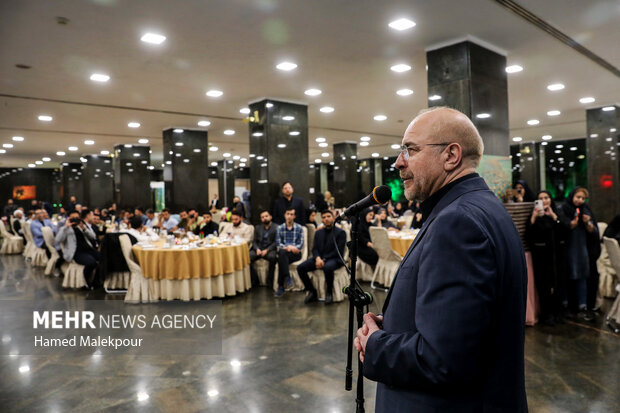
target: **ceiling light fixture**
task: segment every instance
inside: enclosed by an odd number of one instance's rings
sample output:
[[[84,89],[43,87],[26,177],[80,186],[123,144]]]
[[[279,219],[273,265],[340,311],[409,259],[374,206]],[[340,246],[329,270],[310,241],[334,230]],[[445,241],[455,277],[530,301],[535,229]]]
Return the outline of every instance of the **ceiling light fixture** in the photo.
[[[552,111],[548,111],[547,114],[549,116],[558,116],[562,113],[558,110],[550,110]]]
[[[378,157],[381,155],[378,153],[372,153],[371,156],[374,157]]]
[[[522,137],[514,137],[511,139],[515,142],[520,142],[522,141]]]
[[[395,150],[400,149],[400,145],[398,144],[393,144],[390,146],[392,147],[390,148]]]
[[[141,37],[141,41],[152,44],[156,44],[158,45],[162,43],[166,40],[166,36],[154,33],[146,33]]]
[[[177,128],[173,130],[173,132],[178,134],[179,133],[183,133],[184,131],[183,129]]]
[[[428,100],[432,101],[439,100],[442,98],[440,95],[432,95],[428,97]]]
[[[286,148],[286,144],[278,144],[277,147],[280,148]]]
[[[221,97],[223,94],[223,92],[219,90],[210,90],[206,92],[206,95],[210,97],[216,97],[214,98]]]
[[[379,114],[381,115],[375,115],[373,119],[376,121],[385,121],[387,118],[387,116],[383,115]]]
[[[143,144],[147,144],[149,143],[149,139],[143,138],[141,139],[140,140],[139,138],[138,143]]]
[[[55,155],[60,156],[64,156],[67,154],[63,151],[59,151],[55,153],[57,154]]]
[[[42,160],[44,162],[50,162],[51,160],[51,158],[47,157],[43,157]]]
[[[225,158],[227,158],[231,156],[231,154],[229,153],[224,153],[223,156]]]
[[[543,140],[547,141],[552,139],[552,136],[550,135],[543,135],[542,138]]]
[[[417,25],[416,24],[416,23],[406,18],[403,18],[396,20],[389,23],[389,27],[395,30],[401,31],[406,30],[412,28]]]
[[[505,68],[505,71],[510,74],[520,72],[523,70],[523,67],[519,65],[510,65]]]
[[[95,73],[90,76],[90,80],[98,82],[105,82],[109,81],[110,78],[111,77],[105,74],[103,74]]]
[[[100,154],[106,156],[104,155],[109,155],[110,152],[106,150],[102,150],[101,152],[100,150]]]
[[[38,165],[42,165],[43,163],[44,162],[37,160],[39,161],[35,161],[35,164]]]
[[[322,137],[317,137],[315,140],[315,141],[320,143],[321,142],[325,142],[326,140],[326,138]]]
[[[527,124],[531,126],[534,126],[539,124],[540,122],[539,120],[535,119],[531,119],[527,121]]]
[[[602,111],[614,111],[615,109],[615,107],[613,106],[607,106],[602,108]]]
[[[405,72],[411,70],[411,66],[410,66],[406,64],[398,64],[391,66],[391,68],[390,69],[395,72],[400,73]]]
[[[216,152],[220,149],[216,146],[210,146],[209,149],[209,151],[214,152]]]
[[[95,143],[95,141],[93,140],[85,140],[84,143],[86,145],[94,145]]]
[[[317,96],[321,94],[322,92],[321,90],[314,88],[310,88],[312,89],[307,89],[304,93],[309,96]]]
[[[284,116],[281,118],[285,121],[291,121],[295,119],[295,117],[290,115],[286,115],[288,116]]]
[[[317,145],[320,147],[328,147],[329,145],[329,144],[325,142],[322,142]]]
[[[14,145],[9,143],[6,143],[2,145],[4,148],[8,148],[9,149],[14,147]]]
[[[289,135],[292,136],[296,136],[300,135],[300,132],[298,131],[293,131],[289,132]]]
[[[488,113],[480,113],[475,116],[480,119],[485,119],[490,117],[492,116]]]
[[[365,146],[363,147],[368,146],[369,146],[369,142],[365,141],[361,141],[363,142],[360,142],[360,146]]]
[[[584,97],[579,99],[579,102],[583,104],[591,103],[595,102],[595,98],[591,97]]]
[[[329,106],[325,106],[320,108],[320,112],[325,113],[330,113],[334,112],[334,108]]]
[[[565,85],[560,83],[555,83],[557,84],[551,84],[547,86],[547,89],[550,91],[556,91],[563,90],[565,87]]]
[[[205,127],[210,126],[211,122],[206,120],[200,120],[202,121],[198,121],[197,125],[203,127]]]
[[[362,136],[360,139],[360,141],[365,142],[367,142],[371,140],[372,139],[368,136]]]
[[[138,128],[142,125],[138,122],[129,122],[128,125],[128,127],[133,128]]]
[[[78,149],[79,148],[75,146],[72,146],[68,147],[68,150],[71,151],[77,151]]]
[[[38,118],[41,122],[42,121],[48,122],[53,120],[53,117],[48,115],[39,115]]]
[[[251,135],[255,137],[259,137],[263,136],[263,133],[262,132],[255,132]]]
[[[401,89],[396,91],[396,95],[397,94],[400,96],[408,96],[413,94],[414,93],[413,90],[404,88],[406,89]]]
[[[224,130],[223,132],[225,135],[229,135],[230,136],[235,134],[235,131],[231,129],[226,129],[228,130]]]
[[[275,66],[279,70],[286,71],[290,71],[295,69],[299,66],[298,65],[292,62],[288,62],[284,61]]]
[[[20,136],[13,136],[12,139],[13,141],[20,142],[24,141],[24,138]]]

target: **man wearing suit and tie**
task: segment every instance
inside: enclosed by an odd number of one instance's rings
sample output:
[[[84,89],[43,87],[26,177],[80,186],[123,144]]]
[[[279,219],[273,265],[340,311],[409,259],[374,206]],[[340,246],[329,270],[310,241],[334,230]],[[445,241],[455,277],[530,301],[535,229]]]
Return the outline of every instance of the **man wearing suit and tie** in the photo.
[[[385,302],[382,317],[369,313],[364,316],[365,325],[358,331],[355,345],[363,362],[363,372],[366,377],[377,382],[376,412],[458,413],[527,412],[524,378],[524,329],[527,280],[525,260],[520,238],[508,213],[475,170],[483,153],[482,139],[472,122],[463,113],[447,108],[435,108],[423,112],[412,121],[405,132],[396,165],[403,180],[407,200],[420,200],[424,224],[400,265]]]

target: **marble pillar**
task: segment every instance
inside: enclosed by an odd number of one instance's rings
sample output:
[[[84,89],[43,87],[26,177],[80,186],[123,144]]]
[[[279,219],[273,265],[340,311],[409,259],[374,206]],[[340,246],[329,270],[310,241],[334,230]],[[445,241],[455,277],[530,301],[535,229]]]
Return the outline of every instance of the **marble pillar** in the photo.
[[[208,132],[202,130],[174,129],[170,128],[163,131],[164,174],[165,190],[165,205],[176,212],[183,209],[196,208],[200,211],[206,211],[209,206],[208,179]]]
[[[150,164],[150,147],[146,145],[116,145],[113,163],[114,173],[114,197],[118,209],[131,209],[140,206],[146,209],[152,207],[153,202],[151,194],[150,183],[150,172],[148,168]]]
[[[334,172],[333,173],[333,188],[332,195],[334,196],[337,208],[346,207],[357,201],[360,197],[359,186],[359,178],[357,162],[357,143],[353,142],[342,142],[333,145]]]
[[[590,109],[586,110],[587,130],[586,147],[589,202],[598,221],[608,223],[614,216],[620,212],[620,174],[618,158],[618,154],[620,119],[620,106],[614,105]]]
[[[84,202],[90,209],[99,208],[105,208],[114,202],[114,183],[112,158],[108,156],[90,155],[86,155],[82,164],[83,170],[83,180]]]
[[[252,193],[251,207],[252,211],[253,223],[257,223],[259,211],[266,209],[271,211],[276,198],[280,196],[282,183],[290,180],[294,188],[294,195],[303,199],[307,208],[309,197],[309,176],[306,169],[309,164],[308,159],[308,113],[305,105],[266,99],[249,104],[251,110],[249,128],[250,154],[250,174]]]
[[[427,51],[428,102],[429,106],[448,106],[459,110],[467,115],[475,124],[483,138],[486,155],[509,156],[509,134],[508,101],[506,66],[506,57],[469,41],[459,43],[433,50]]]
[[[524,180],[535,193],[541,188],[542,182],[540,181],[541,173],[540,152],[534,142],[522,143],[518,145],[511,145],[510,150],[512,162],[512,178],[513,184],[518,180]]]
[[[235,175],[233,161],[231,160],[222,160],[217,162],[218,193],[218,198],[220,201],[222,207],[232,207],[232,200],[234,196],[234,185]]]
[[[82,176],[82,169],[83,167],[81,163],[63,163],[62,166],[62,205],[68,205],[71,196],[75,196],[78,204],[85,204],[84,187]]]

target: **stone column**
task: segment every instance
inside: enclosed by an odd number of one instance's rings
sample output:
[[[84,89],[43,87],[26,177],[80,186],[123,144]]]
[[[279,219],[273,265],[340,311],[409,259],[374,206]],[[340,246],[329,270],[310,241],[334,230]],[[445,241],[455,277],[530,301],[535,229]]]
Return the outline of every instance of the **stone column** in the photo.
[[[113,163],[114,173],[114,180],[115,200],[118,209],[129,209],[140,206],[146,209],[152,207],[152,201],[150,185],[150,172],[148,168],[150,164],[150,146],[142,145],[117,145],[115,148],[115,154]]]
[[[217,162],[218,166],[217,167],[218,191],[218,198],[220,201],[221,207],[230,207],[232,204],[232,200],[234,196],[234,185],[235,175],[232,160],[223,160]],[[253,198],[254,193],[252,193]]]
[[[83,180],[84,202],[90,209],[99,208],[104,208],[114,202],[114,184],[112,158],[108,156],[88,155],[84,156],[83,169]]]
[[[85,203],[83,179],[82,178],[82,163],[62,163],[62,180],[63,184],[62,199],[62,204],[66,206],[69,202],[71,196],[75,196],[78,203],[83,204]]]
[[[337,143],[333,145],[334,172],[333,195],[335,197],[336,207],[340,208],[345,207],[357,201],[360,195],[359,190],[359,175],[357,169],[357,143],[351,142],[345,142],[341,143]]]

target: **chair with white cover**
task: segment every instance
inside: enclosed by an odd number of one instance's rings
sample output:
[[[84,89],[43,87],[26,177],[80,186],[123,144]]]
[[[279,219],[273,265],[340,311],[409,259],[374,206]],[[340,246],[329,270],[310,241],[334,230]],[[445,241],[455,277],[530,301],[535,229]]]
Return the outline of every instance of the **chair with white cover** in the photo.
[[[3,239],[2,246],[0,249],[0,254],[18,254],[23,252],[24,248],[22,236],[14,235],[8,232],[3,222],[0,221],[0,233]]]
[[[308,231],[308,241],[307,246],[308,256],[312,255],[312,251],[314,243],[314,238],[316,230],[316,227],[312,224],[306,224],[306,227]]]
[[[403,217],[407,217],[409,216],[413,217],[414,214],[412,210],[408,209],[404,211],[402,215]]]
[[[212,221],[218,224],[218,226],[221,220],[222,214],[221,210],[212,214]]]
[[[402,227],[402,229],[410,229],[414,218],[413,214],[409,215],[403,215],[404,219],[404,224]]]
[[[84,273],[84,266],[79,264],[73,260],[70,262],[64,262],[61,266],[61,270],[64,274],[62,285],[63,288],[70,288],[79,289],[88,286],[85,280]],[[61,249],[64,251],[62,244],[61,245]]]
[[[46,267],[48,259],[44,248],[37,247],[34,242],[34,238],[31,229],[30,224],[26,223],[24,226],[24,230],[27,235],[26,236],[28,243],[30,246],[28,253],[25,258],[30,258],[33,266],[38,267]]]
[[[302,228],[303,232],[303,236],[304,244],[301,250],[302,255],[300,260],[289,264],[289,273],[291,278],[293,282],[293,286],[291,288],[287,288],[287,291],[303,291],[305,287],[297,272],[297,266],[306,260],[308,256],[308,251],[306,247],[308,240],[308,230],[304,225]],[[273,285],[274,291],[277,291],[278,287],[278,265],[276,263],[274,280]]]
[[[343,266],[334,271],[334,284],[332,293],[334,302],[339,302],[345,300],[345,295],[342,289],[350,283],[349,273],[344,265]],[[311,281],[315,289],[316,289],[319,301],[325,301],[326,285],[325,276],[323,270],[318,269],[309,273]],[[348,263],[348,249],[346,246],[343,258],[344,262]],[[350,237],[349,235],[346,242],[348,242]]]
[[[218,235],[222,235],[221,234],[223,227],[228,223],[225,221],[223,221],[218,223]]]
[[[618,275],[611,264],[605,243],[601,243],[601,253],[597,261],[597,268],[600,276],[599,279],[599,288],[597,296],[597,305],[599,301],[602,303],[602,297],[615,298],[618,293],[615,288],[617,281]],[[607,224],[599,222],[598,225],[599,233],[602,241]]]
[[[120,235],[119,240],[124,257],[131,274],[130,284],[125,297],[125,303],[148,303],[157,301],[154,294],[151,282],[144,277],[140,266],[134,258],[131,241],[128,235]]]
[[[620,274],[620,248],[616,239],[612,238],[604,237],[603,241],[606,247],[610,260],[612,266],[616,272],[616,274]],[[616,333],[620,333],[620,294],[618,294],[606,318],[607,323]],[[615,288],[620,292],[620,283],[618,283]]]
[[[392,249],[386,228],[370,227],[369,230],[372,243],[379,257],[373,276],[370,287],[375,288],[375,282],[380,284],[387,288],[389,288],[400,264],[402,258],[397,252]]]
[[[52,229],[48,227],[43,227],[42,232],[44,240],[45,245],[50,253],[50,257],[47,262],[44,273],[45,275],[49,275],[53,274],[55,268],[60,256],[54,245],[54,235]]]
[[[23,232],[26,242],[22,256],[23,255],[27,260],[31,260],[32,258],[33,251],[34,247],[34,243],[32,234],[30,230],[30,224],[29,222],[25,222],[23,226]]]

